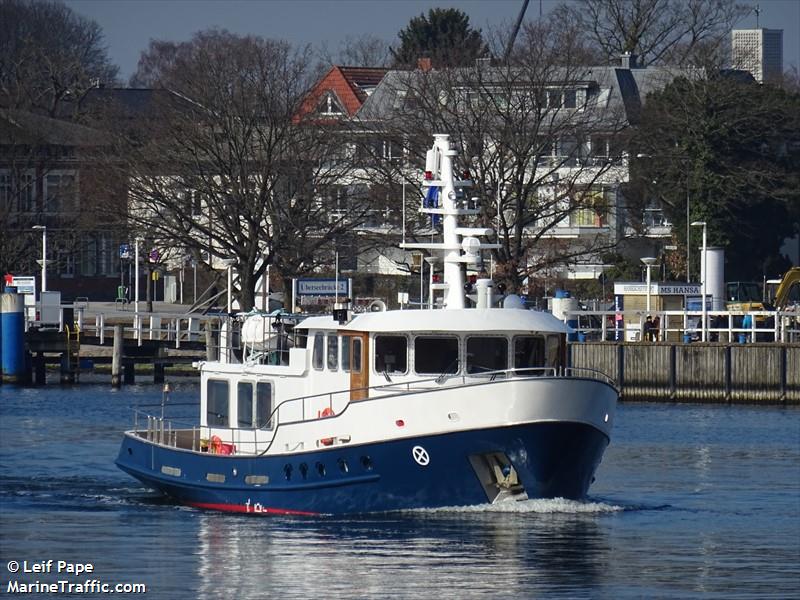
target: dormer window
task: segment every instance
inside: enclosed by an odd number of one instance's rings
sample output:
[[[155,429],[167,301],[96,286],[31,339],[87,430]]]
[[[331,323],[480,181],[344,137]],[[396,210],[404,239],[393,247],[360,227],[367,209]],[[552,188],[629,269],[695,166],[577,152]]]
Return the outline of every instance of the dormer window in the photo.
[[[344,115],[344,110],[333,92],[328,92],[323,95],[318,104],[317,110],[318,114],[326,116],[340,116]]]

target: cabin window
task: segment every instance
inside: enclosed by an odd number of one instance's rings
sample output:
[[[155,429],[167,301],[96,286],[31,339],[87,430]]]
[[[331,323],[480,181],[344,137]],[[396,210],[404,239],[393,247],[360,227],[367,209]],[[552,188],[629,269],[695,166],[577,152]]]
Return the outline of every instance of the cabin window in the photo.
[[[342,370],[346,372],[350,371],[350,337],[341,337],[341,360]]]
[[[269,382],[259,382],[256,386],[255,419],[253,426],[257,428],[271,428],[272,426],[270,419],[272,411],[272,384]]]
[[[312,360],[313,368],[319,370],[323,370],[324,342],[324,335],[321,333],[316,333],[314,337],[313,353]]]
[[[380,335],[375,337],[375,370],[379,373],[405,373],[407,370],[407,338],[403,336]]]
[[[308,331],[305,329],[294,329],[294,348],[300,348],[304,349],[307,347],[308,335]]]
[[[330,371],[338,371],[338,361],[339,339],[337,335],[333,334],[329,334],[327,337],[327,369]]]
[[[362,340],[359,338],[352,338],[352,358],[351,367],[353,373],[362,373]]]
[[[504,370],[508,368],[508,338],[499,337],[469,337],[466,342],[467,360],[467,373],[471,374],[484,372]]]
[[[229,423],[229,385],[227,380],[218,380],[210,379],[207,383],[207,388],[206,392],[207,400],[207,410],[206,421],[208,426],[218,426],[227,427]]]
[[[252,383],[246,382],[239,382],[237,385],[237,396],[238,400],[237,407],[237,421],[239,427],[252,427],[253,423],[253,388]]]
[[[415,363],[415,371],[420,374],[453,374],[459,372],[459,341],[457,337],[419,336],[414,339]]]
[[[540,368],[545,366],[545,339],[541,336],[519,336],[514,338],[514,367],[518,369],[535,368]],[[528,374],[542,374],[540,373],[525,373]]]
[[[548,335],[546,338],[546,366],[556,368],[561,366],[561,352],[559,335]]]

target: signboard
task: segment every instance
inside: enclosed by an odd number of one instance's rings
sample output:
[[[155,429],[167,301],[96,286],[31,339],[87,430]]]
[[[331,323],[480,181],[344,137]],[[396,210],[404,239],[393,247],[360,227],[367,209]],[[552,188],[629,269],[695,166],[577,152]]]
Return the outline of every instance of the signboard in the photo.
[[[126,243],[122,243],[119,247],[119,259],[130,259],[131,257],[130,245]]]
[[[10,286],[16,286],[18,294],[31,295],[35,295],[36,291],[36,278],[33,276],[11,276]]]
[[[349,297],[349,279],[340,279],[338,282],[338,294],[335,279],[297,279],[297,295],[334,296]]]
[[[701,292],[701,284],[685,284],[656,282],[651,284],[650,295],[679,295],[683,296],[690,295],[699,295]],[[647,283],[616,283],[614,287],[614,293],[617,295],[647,295]]]

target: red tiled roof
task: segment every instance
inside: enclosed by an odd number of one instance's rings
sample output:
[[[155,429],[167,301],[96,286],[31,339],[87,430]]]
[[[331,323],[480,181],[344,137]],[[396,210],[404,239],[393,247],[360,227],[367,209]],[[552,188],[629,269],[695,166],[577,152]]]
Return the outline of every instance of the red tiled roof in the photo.
[[[314,111],[320,98],[327,92],[333,92],[349,117],[353,116],[358,110],[366,99],[367,95],[365,88],[376,87],[389,69],[337,66],[333,66],[328,72],[316,85],[303,103],[296,120]]]

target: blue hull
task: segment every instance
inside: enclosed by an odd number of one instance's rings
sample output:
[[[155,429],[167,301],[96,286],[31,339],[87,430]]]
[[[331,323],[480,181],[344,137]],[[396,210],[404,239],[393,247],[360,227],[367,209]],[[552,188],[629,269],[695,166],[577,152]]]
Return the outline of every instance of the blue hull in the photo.
[[[155,445],[135,436],[125,435],[116,463],[120,468],[149,486],[166,494],[181,503],[203,508],[240,512],[295,514],[341,514],[484,504],[490,499],[469,457],[502,452],[511,462],[528,498],[585,498],[609,440],[603,433],[588,425],[565,422],[543,422],[484,430],[468,431],[390,441],[353,447],[339,446],[326,450],[268,457],[226,456],[193,452]],[[416,461],[414,455],[415,446],[424,449],[429,461]]]

